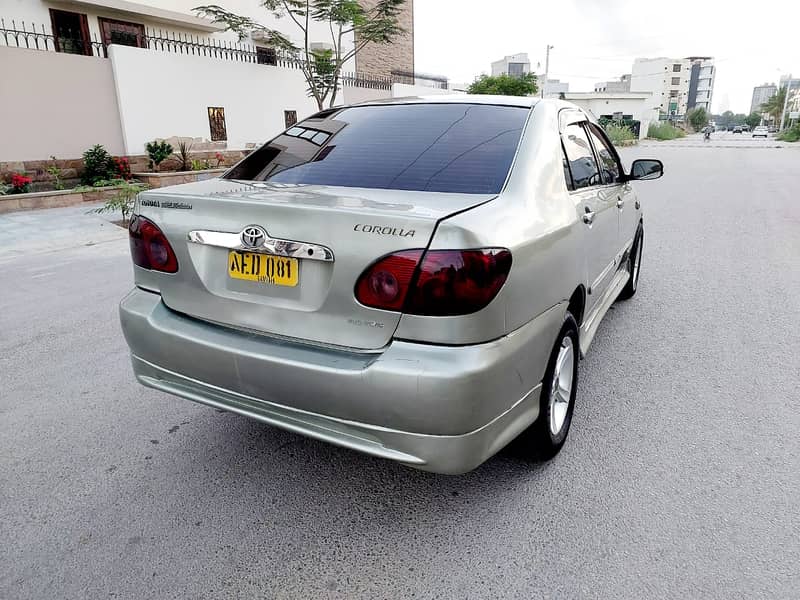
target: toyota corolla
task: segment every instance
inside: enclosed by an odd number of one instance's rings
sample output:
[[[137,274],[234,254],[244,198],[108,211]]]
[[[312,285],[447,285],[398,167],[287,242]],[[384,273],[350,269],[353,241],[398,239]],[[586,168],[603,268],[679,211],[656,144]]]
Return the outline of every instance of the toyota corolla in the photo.
[[[575,405],[579,364],[611,303],[636,294],[644,241],[642,208],[630,181],[660,177],[664,168],[658,160],[636,160],[627,173],[602,128],[577,106],[558,100],[466,95],[392,100],[326,110],[300,122],[250,154],[220,178],[144,192],[138,197],[129,231],[136,287],[121,301],[120,314],[136,377],[146,386],[331,443],[434,472],[458,473],[473,469],[521,434],[533,457],[552,457],[565,443]]]

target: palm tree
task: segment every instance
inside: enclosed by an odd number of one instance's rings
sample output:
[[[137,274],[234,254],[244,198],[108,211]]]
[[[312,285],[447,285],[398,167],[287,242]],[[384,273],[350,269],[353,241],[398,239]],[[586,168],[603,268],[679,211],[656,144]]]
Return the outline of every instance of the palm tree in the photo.
[[[761,105],[761,110],[773,117],[776,125],[780,122],[784,106],[786,95],[786,87],[781,87],[769,100]]]

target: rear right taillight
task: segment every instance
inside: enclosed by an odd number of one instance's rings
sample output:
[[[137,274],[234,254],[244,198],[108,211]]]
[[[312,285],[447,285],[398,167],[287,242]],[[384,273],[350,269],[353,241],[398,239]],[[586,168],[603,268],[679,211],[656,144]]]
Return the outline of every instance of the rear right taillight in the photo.
[[[385,310],[400,311],[409,314],[431,316],[452,316],[474,313],[488,305],[496,296],[504,284],[510,271],[512,260],[510,251],[502,248],[467,250],[407,250],[386,256],[367,268],[356,283],[356,299],[364,305]]]
[[[131,219],[129,226],[129,239],[132,258],[135,265],[147,269],[169,273],[175,273],[178,269],[178,263],[174,252],[166,237],[160,229],[150,220],[135,214]]]

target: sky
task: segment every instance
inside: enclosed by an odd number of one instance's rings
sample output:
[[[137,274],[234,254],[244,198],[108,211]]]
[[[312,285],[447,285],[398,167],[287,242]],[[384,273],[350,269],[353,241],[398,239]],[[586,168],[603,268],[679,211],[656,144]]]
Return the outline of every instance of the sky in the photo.
[[[749,112],[753,86],[778,81],[780,76],[790,73],[800,78],[800,0],[781,0],[763,5],[763,15],[759,15],[759,5],[716,0],[672,0],[668,2],[648,2],[629,0],[538,0],[414,0],[415,40],[415,67],[418,72],[447,76],[453,83],[469,83],[480,73],[490,73],[491,62],[514,53],[527,52],[535,71],[544,72],[546,45],[554,46],[550,53],[550,77],[569,82],[571,91],[592,91],[595,83],[614,79],[630,71],[636,57],[660,57],[714,56],[717,69],[711,109],[716,114],[729,109],[739,114]]]

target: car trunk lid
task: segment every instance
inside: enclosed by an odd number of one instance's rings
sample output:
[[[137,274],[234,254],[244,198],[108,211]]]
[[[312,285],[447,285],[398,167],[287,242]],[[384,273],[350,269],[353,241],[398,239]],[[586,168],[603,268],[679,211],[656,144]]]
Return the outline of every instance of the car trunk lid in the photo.
[[[494,195],[445,193],[250,182],[216,179],[141,193],[136,212],[154,221],[163,231],[178,256],[179,271],[174,274],[158,274],[158,288],[167,307],[197,318],[253,332],[363,350],[378,349],[389,343],[402,313],[364,307],[354,297],[354,287],[359,276],[376,259],[393,252],[427,246],[439,220],[492,199]],[[250,226],[256,226],[277,242],[271,246],[274,252],[296,251],[297,261],[282,263],[296,281],[284,278],[285,285],[234,278],[230,273],[232,262],[249,260],[236,250],[242,248],[242,233]],[[267,258],[276,270],[282,262]],[[252,261],[243,266],[253,268]]]

